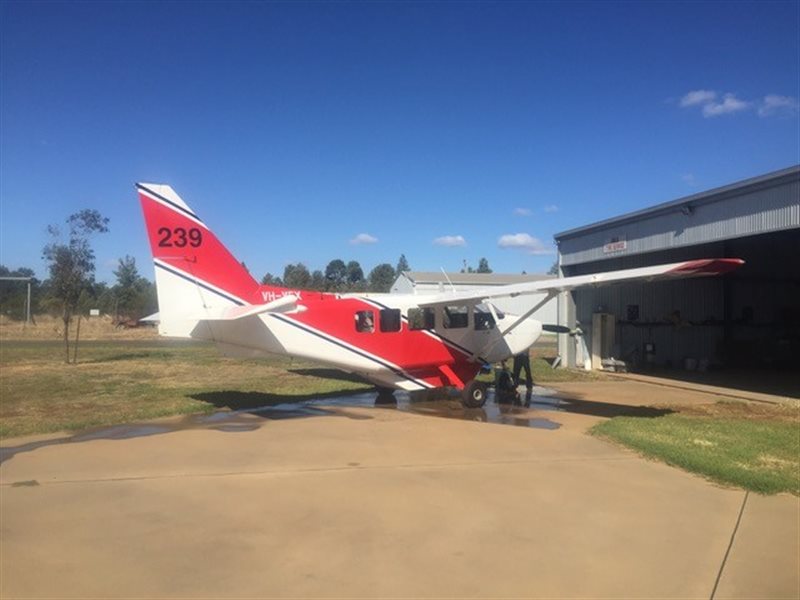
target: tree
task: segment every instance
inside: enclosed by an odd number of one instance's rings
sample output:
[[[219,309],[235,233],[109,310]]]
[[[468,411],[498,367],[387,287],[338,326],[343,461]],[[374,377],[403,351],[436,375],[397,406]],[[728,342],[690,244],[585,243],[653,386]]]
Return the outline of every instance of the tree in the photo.
[[[114,312],[116,319],[121,314],[128,318],[140,318],[154,311],[157,305],[154,287],[150,281],[140,276],[133,257],[127,255],[119,260],[118,267],[114,272],[118,282],[111,291],[114,297]],[[102,299],[101,291],[95,287],[95,296],[98,301]]]
[[[324,275],[321,270],[317,269],[318,270],[314,270],[311,276],[310,288],[317,291],[324,291],[326,282]]]
[[[327,289],[333,291],[340,291],[346,282],[347,272],[347,268],[344,262],[339,259],[333,259],[327,266],[325,270],[325,276],[327,283]]]
[[[395,279],[395,272],[393,267],[387,263],[382,263],[373,268],[368,277],[369,287],[369,291],[376,292],[389,292]]]
[[[116,299],[115,316],[116,318],[121,310],[125,315],[133,307],[138,293],[137,287],[140,277],[133,257],[127,255],[123,258],[119,259],[117,269],[113,272],[117,279],[117,283],[114,291]]]
[[[306,266],[301,263],[290,264],[285,267],[283,281],[286,287],[294,289],[309,289],[311,281],[311,275]]]
[[[395,270],[397,275],[398,276],[404,272],[410,271],[410,267],[406,258],[404,254],[401,254],[399,259]]]
[[[65,362],[70,363],[69,344],[69,328],[83,292],[92,285],[95,271],[95,256],[89,242],[92,235],[107,232],[109,220],[93,209],[84,209],[70,216],[67,220],[69,234],[67,242],[62,241],[58,226],[49,226],[48,231],[52,241],[43,248],[43,257],[49,264],[49,300],[61,312],[64,328]]]
[[[493,272],[489,265],[487,258],[481,258],[476,272],[479,273],[491,273]]]
[[[349,261],[346,266],[346,280],[348,289],[353,290],[359,287],[364,281],[364,274],[360,264],[356,261]]]
[[[282,287],[283,286],[283,282],[280,277],[277,277],[268,272],[262,277],[261,284],[264,285],[269,285],[273,286]]]

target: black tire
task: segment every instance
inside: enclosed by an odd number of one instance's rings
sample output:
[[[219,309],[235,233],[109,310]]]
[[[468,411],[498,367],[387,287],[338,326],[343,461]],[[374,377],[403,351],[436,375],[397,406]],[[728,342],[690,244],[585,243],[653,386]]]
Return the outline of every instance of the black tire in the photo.
[[[487,395],[487,385],[481,382],[473,380],[466,386],[462,392],[462,403],[465,408],[481,408],[485,404]]]
[[[381,387],[377,387],[378,394],[375,400],[375,405],[392,405],[396,406],[397,400],[394,394],[394,389],[390,388]]]

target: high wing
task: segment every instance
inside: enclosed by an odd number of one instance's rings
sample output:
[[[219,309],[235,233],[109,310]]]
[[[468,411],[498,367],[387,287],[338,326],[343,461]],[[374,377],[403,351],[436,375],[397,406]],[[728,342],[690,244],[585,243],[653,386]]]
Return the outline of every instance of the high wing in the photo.
[[[492,298],[513,297],[524,295],[547,293],[552,296],[559,292],[567,291],[584,286],[596,286],[635,280],[649,281],[719,275],[733,270],[744,264],[743,260],[736,258],[720,258],[687,261],[653,266],[596,273],[592,274],[545,280],[487,288],[466,292],[455,292],[421,296],[418,305],[422,307],[429,307],[450,305],[456,302],[467,304],[475,304]]]

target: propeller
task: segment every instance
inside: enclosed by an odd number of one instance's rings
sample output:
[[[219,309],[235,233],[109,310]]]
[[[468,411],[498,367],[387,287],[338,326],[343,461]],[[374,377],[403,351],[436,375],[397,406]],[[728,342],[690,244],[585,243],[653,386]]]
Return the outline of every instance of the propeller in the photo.
[[[571,329],[567,326],[551,324],[542,324],[542,330],[548,332],[552,333],[565,334],[574,334],[575,330]]]

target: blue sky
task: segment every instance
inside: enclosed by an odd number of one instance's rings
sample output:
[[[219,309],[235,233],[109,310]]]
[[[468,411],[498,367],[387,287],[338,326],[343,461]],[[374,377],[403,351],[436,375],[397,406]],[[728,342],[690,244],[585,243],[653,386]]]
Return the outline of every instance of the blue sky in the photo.
[[[47,242],[46,227],[83,208],[96,208],[111,219],[111,231],[95,241],[99,279],[110,281],[118,257],[134,255],[142,273],[152,278],[148,246],[133,184],[137,181],[170,184],[259,279],[267,271],[281,275],[286,264],[299,261],[320,270],[332,259],[358,260],[367,271],[382,261],[394,265],[402,252],[415,270],[456,270],[485,256],[496,272],[546,271],[554,260],[553,233],[800,163],[800,2],[458,3],[8,2],[0,7],[0,263],[12,268],[27,266],[46,276],[40,248]]]

